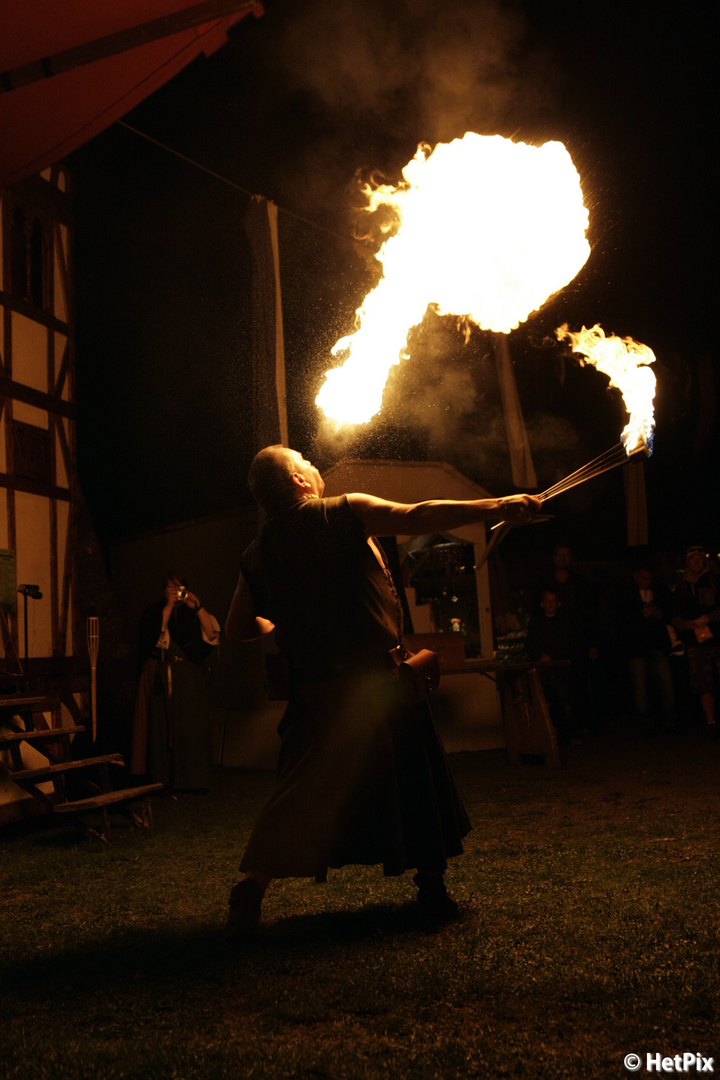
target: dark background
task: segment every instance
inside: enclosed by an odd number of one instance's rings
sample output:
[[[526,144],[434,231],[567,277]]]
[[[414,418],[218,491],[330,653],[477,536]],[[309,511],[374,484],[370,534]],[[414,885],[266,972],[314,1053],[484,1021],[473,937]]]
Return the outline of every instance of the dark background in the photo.
[[[351,328],[353,313],[376,278],[367,249],[349,242],[356,223],[356,175],[379,171],[394,183],[420,142],[448,141],[470,130],[532,142],[559,139],[566,145],[580,174],[590,218],[591,259],[573,282],[509,337],[541,490],[615,444],[625,422],[623,407],[603,376],[574,363],[552,334],[559,323],[593,326],[649,344],[657,354],[656,450],[647,463],[651,547],[667,552],[697,539],[715,544],[715,475],[717,459],[715,308],[716,93],[710,78],[713,22],[693,4],[537,3],[401,0],[390,9],[378,0],[267,0],[265,17],[243,19],[220,52],[197,61],[125,118],[128,123],[238,185],[225,184],[117,124],[71,157],[76,196],[78,447],[80,478],[100,540],[106,545],[151,529],[229,508],[249,499],[244,479],[253,450],[249,403],[250,261],[243,221],[252,191],[278,203],[291,445],[312,456],[321,469],[344,456],[446,459],[497,495],[513,490],[489,335],[477,331],[465,347],[451,319],[429,318],[412,338],[412,361],[393,370],[382,415],[341,442],[323,430],[314,401],[335,340]],[[531,539],[570,538],[586,558],[617,558],[626,553],[622,470],[614,470],[556,501],[557,520]]]

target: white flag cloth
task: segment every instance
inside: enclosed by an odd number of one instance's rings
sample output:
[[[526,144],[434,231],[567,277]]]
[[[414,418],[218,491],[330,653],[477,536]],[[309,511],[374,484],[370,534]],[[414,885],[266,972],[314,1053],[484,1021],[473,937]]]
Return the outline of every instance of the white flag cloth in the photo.
[[[288,444],[284,346],[277,218],[277,205],[262,197],[254,195],[244,221],[252,252],[253,400],[254,441],[257,450],[274,443]]]

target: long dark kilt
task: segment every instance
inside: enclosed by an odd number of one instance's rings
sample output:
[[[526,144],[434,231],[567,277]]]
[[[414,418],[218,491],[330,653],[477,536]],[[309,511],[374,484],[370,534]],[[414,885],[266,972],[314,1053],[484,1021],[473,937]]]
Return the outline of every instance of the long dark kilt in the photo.
[[[254,826],[239,868],[243,871],[259,871],[274,877],[312,877],[323,882],[329,869],[351,864],[382,864],[386,875],[397,875],[412,867],[444,872],[449,857],[462,854],[462,838],[471,827],[451,775],[426,702],[408,702],[407,693],[387,668],[373,667],[337,676],[303,680],[295,687],[279,729],[282,737],[276,785]]]

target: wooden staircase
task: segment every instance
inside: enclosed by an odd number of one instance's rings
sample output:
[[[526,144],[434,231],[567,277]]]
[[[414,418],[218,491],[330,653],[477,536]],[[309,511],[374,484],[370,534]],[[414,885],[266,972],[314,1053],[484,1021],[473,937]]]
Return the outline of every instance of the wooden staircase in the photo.
[[[8,752],[0,756],[0,777],[8,778],[42,804],[48,813],[70,815],[72,821],[83,833],[109,843],[111,836],[109,811],[111,807],[123,814],[134,827],[151,828],[153,823],[149,796],[161,790],[164,786],[159,783],[113,790],[110,780],[110,768],[124,765],[122,754],[114,753],[74,760],[71,756],[71,736],[85,731],[84,726],[75,724],[56,727],[35,726],[36,716],[45,724],[43,712],[57,709],[59,704],[55,698],[28,694],[0,696],[0,749]],[[22,745],[34,747],[47,761],[39,767],[28,768],[22,760]],[[66,778],[70,775],[79,782],[88,794],[83,798],[67,799]],[[91,826],[83,816],[90,812],[100,815],[100,822]],[[52,783],[52,791],[40,790],[47,783]]]

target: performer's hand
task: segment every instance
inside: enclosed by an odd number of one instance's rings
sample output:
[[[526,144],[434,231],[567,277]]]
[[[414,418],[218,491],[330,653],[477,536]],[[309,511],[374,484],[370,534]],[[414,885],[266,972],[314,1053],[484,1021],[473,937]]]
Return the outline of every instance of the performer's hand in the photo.
[[[194,611],[195,611],[201,606],[199,600],[196,595],[188,591],[187,591],[183,602]]]
[[[516,524],[522,524],[531,520],[542,509],[542,504],[539,498],[526,494],[503,497],[500,504],[500,513],[502,520]]]

